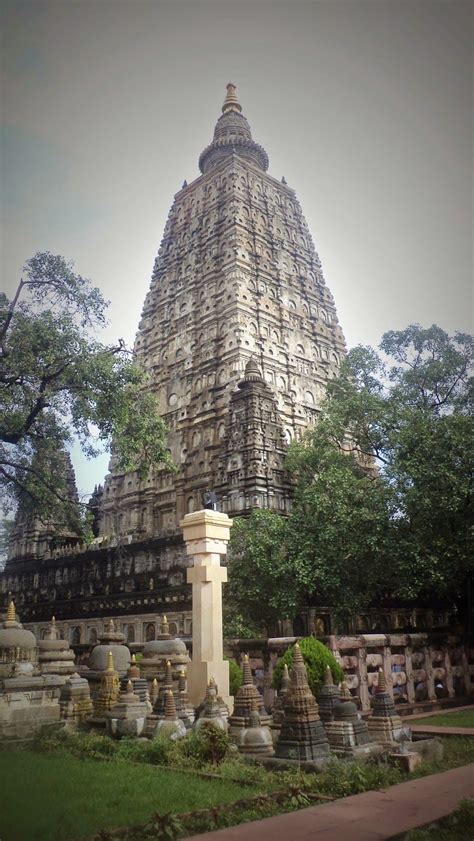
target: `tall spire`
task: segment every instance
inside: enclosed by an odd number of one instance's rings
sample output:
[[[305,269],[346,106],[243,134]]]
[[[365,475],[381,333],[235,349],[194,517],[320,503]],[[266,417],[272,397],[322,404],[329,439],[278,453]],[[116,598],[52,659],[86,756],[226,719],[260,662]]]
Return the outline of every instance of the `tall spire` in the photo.
[[[225,113],[229,111],[235,111],[240,113],[242,110],[241,106],[236,95],[236,86],[231,82],[229,82],[226,87],[227,88],[227,92],[222,108],[222,112]]]
[[[253,140],[249,124],[247,120],[241,112],[242,108],[237,97],[235,84],[228,82],[227,87],[227,92],[222,109],[222,113],[216,124],[212,143],[201,153],[199,160],[199,167],[202,173],[206,173],[227,158],[235,154],[245,159],[261,170],[267,171],[269,162],[267,154],[263,148]]]

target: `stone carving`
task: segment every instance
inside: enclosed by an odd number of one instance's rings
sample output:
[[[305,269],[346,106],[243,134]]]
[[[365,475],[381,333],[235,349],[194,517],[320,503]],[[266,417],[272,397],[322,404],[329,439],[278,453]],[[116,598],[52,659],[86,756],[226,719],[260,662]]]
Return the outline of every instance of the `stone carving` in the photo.
[[[403,731],[402,722],[395,708],[392,696],[387,690],[385,676],[382,668],[380,668],[378,674],[378,682],[372,703],[373,705],[373,711],[368,723],[368,729],[370,734],[375,741],[388,746],[400,740]]]
[[[308,761],[323,759],[329,755],[329,746],[328,739],[318,713],[318,705],[308,686],[306,670],[299,645],[295,643],[293,662],[290,674],[290,685],[284,700],[284,717],[275,750],[276,756],[280,758]]]

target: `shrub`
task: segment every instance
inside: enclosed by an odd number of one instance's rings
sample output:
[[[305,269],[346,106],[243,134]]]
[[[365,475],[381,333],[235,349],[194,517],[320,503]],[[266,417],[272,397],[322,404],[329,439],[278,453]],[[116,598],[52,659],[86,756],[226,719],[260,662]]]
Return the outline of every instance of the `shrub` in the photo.
[[[180,760],[178,754],[198,767],[207,764],[219,764],[231,754],[234,749],[233,744],[228,734],[216,726],[211,722],[205,722],[198,731],[194,730],[189,733],[186,738],[180,740],[176,744],[174,756],[174,760]]]
[[[243,676],[242,669],[236,664],[234,660],[227,658],[223,658],[229,662],[229,691],[231,696],[235,696],[243,681]]]
[[[344,678],[344,672],[337,662],[333,654],[324,644],[312,637],[301,639],[299,644],[307,672],[309,687],[316,698],[324,681],[326,666],[330,666],[334,681],[339,684]],[[281,688],[281,682],[285,663],[290,670],[293,662],[294,646],[291,646],[279,660],[274,670],[273,677],[273,687],[277,689]]]
[[[375,789],[385,788],[403,781],[403,776],[400,770],[383,764],[359,761],[349,762],[333,758],[322,774],[315,776],[314,781],[314,789],[321,793],[336,797],[344,797]]]

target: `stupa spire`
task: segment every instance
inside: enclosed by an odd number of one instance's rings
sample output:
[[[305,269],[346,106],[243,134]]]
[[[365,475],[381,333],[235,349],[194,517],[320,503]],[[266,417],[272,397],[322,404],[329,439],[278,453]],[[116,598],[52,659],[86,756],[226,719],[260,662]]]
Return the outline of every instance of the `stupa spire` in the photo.
[[[10,600],[7,610],[6,621],[15,621],[16,617],[16,612],[15,605],[13,600]]]
[[[386,682],[385,675],[382,668],[379,668],[378,675],[378,681],[376,689],[376,692],[383,693],[381,692],[386,692]]]
[[[226,86],[227,92],[222,108],[222,112],[225,113],[229,111],[235,111],[240,113],[243,110],[238,100],[236,93],[236,86],[230,81]]]
[[[261,170],[266,171],[269,164],[268,157],[264,149],[253,140],[249,124],[242,112],[242,108],[236,94],[236,85],[230,81],[227,85],[227,92],[222,108],[222,113],[216,123],[212,142],[201,154],[199,160],[199,167],[202,173],[206,173],[227,158],[236,154]]]

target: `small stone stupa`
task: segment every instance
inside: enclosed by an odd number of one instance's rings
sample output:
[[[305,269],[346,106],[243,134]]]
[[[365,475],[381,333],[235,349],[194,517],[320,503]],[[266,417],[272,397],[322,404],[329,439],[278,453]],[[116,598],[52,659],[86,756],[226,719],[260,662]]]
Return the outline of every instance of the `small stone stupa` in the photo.
[[[284,699],[288,691],[290,684],[290,678],[287,664],[285,662],[280,688],[275,698],[272,710],[272,727],[280,729],[284,716]]]
[[[106,725],[106,714],[114,705],[119,697],[120,689],[120,685],[119,674],[114,665],[114,656],[112,650],[108,651],[107,662],[105,670],[103,670],[101,678],[100,688],[96,696],[93,700],[94,716],[90,723]]]
[[[93,647],[87,666],[80,666],[76,669],[80,675],[86,677],[91,686],[91,694],[94,699],[99,690],[103,673],[108,669],[108,665],[109,652],[113,651],[113,659],[114,667],[120,678],[125,677],[130,664],[131,657],[129,649],[125,644],[125,635],[115,630],[114,620],[110,620],[108,627],[99,637],[99,643]]]
[[[340,698],[334,707],[333,716],[330,720],[325,722],[325,727],[331,750],[338,755],[357,757],[380,752],[380,746],[375,743],[368,730],[366,722],[361,718],[345,681],[341,683]]]
[[[321,760],[329,755],[329,745],[326,733],[319,716],[317,703],[309,688],[306,670],[299,645],[295,643],[293,661],[290,673],[290,685],[284,700],[284,717],[276,746],[276,756],[280,758],[307,761]]]
[[[17,621],[14,602],[10,601],[4,621],[0,625],[0,743],[12,744],[30,740],[41,727],[57,724],[60,719],[59,693],[65,677],[55,675],[39,675],[37,640],[33,633],[27,630]]]
[[[163,616],[160,627],[160,632],[155,640],[151,640],[144,645],[143,656],[140,662],[140,669],[142,676],[146,678],[150,684],[155,677],[159,682],[163,682],[165,675],[165,664],[170,661],[172,668],[175,672],[180,671],[187,666],[190,660],[185,643],[179,638],[169,633],[169,624],[166,616]]]
[[[262,697],[255,686],[253,682],[251,670],[248,655],[245,654],[242,668],[243,672],[243,682],[236,694],[234,700],[234,709],[232,714],[229,718],[230,735],[238,741],[239,737],[239,730],[250,727],[250,716],[254,701],[260,717],[261,725],[268,727],[271,723],[271,718],[267,713],[264,706]]]
[[[271,756],[274,752],[272,733],[269,727],[262,725],[259,714],[256,701],[253,699],[250,715],[249,727],[239,728],[237,745],[238,751],[246,755],[259,756]]]
[[[33,674],[38,672],[38,648],[36,638],[32,632],[23,628],[16,618],[16,611],[14,601],[10,600],[7,610],[6,617],[0,625],[0,679],[4,677],[8,678],[20,674]]]
[[[217,700],[217,693],[215,681],[211,678],[207,688],[206,695],[203,704],[200,706],[197,720],[195,724],[195,729],[198,730],[203,726],[205,722],[211,722],[217,727],[225,731],[229,728],[226,716],[222,714],[222,711]]]
[[[340,699],[340,691],[338,686],[334,684],[333,676],[329,665],[327,664],[324,677],[324,683],[319,692],[318,697],[319,715],[324,724],[334,720],[334,710]]]
[[[87,721],[93,714],[93,707],[90,694],[90,689],[88,681],[76,672],[69,676],[61,687],[59,701],[61,719],[65,720],[67,727],[74,727]]]
[[[156,728],[156,735],[164,735],[173,741],[186,735],[186,728],[182,720],[178,717],[173,692],[170,688],[166,692],[164,715],[157,723]]]
[[[147,713],[146,703],[142,701],[138,695],[134,693],[131,679],[127,683],[126,690],[121,692],[119,697],[116,702],[105,715],[107,732],[115,738],[140,736],[144,730]]]
[[[393,742],[398,742],[402,736],[403,732],[403,727],[402,722],[396,710],[391,694],[387,689],[385,675],[381,667],[378,673],[378,682],[372,702],[373,708],[372,714],[368,721],[368,729],[370,734],[375,741],[387,746],[393,746]]]
[[[185,724],[186,728],[189,729],[195,721],[195,711],[189,700],[187,690],[186,669],[184,671],[180,673],[178,681],[178,703],[177,707],[181,718]]]
[[[55,617],[53,616],[48,630],[45,635],[44,639],[38,641],[39,656],[39,663],[42,674],[51,674],[64,675],[68,676],[76,672],[75,661],[75,656],[67,641],[61,638],[57,629]]]
[[[171,661],[169,660],[165,663],[163,683],[159,689],[158,696],[153,707],[153,714],[159,718],[164,717],[167,694],[170,689],[173,693],[174,688]]]
[[[146,704],[148,715],[152,710],[152,705],[147,682],[145,678],[141,677],[140,669],[136,661],[135,654],[132,654],[130,666],[127,671],[126,677],[122,678],[121,683],[121,689],[122,693],[127,692],[128,682],[131,681],[134,694],[138,695],[141,702]]]

